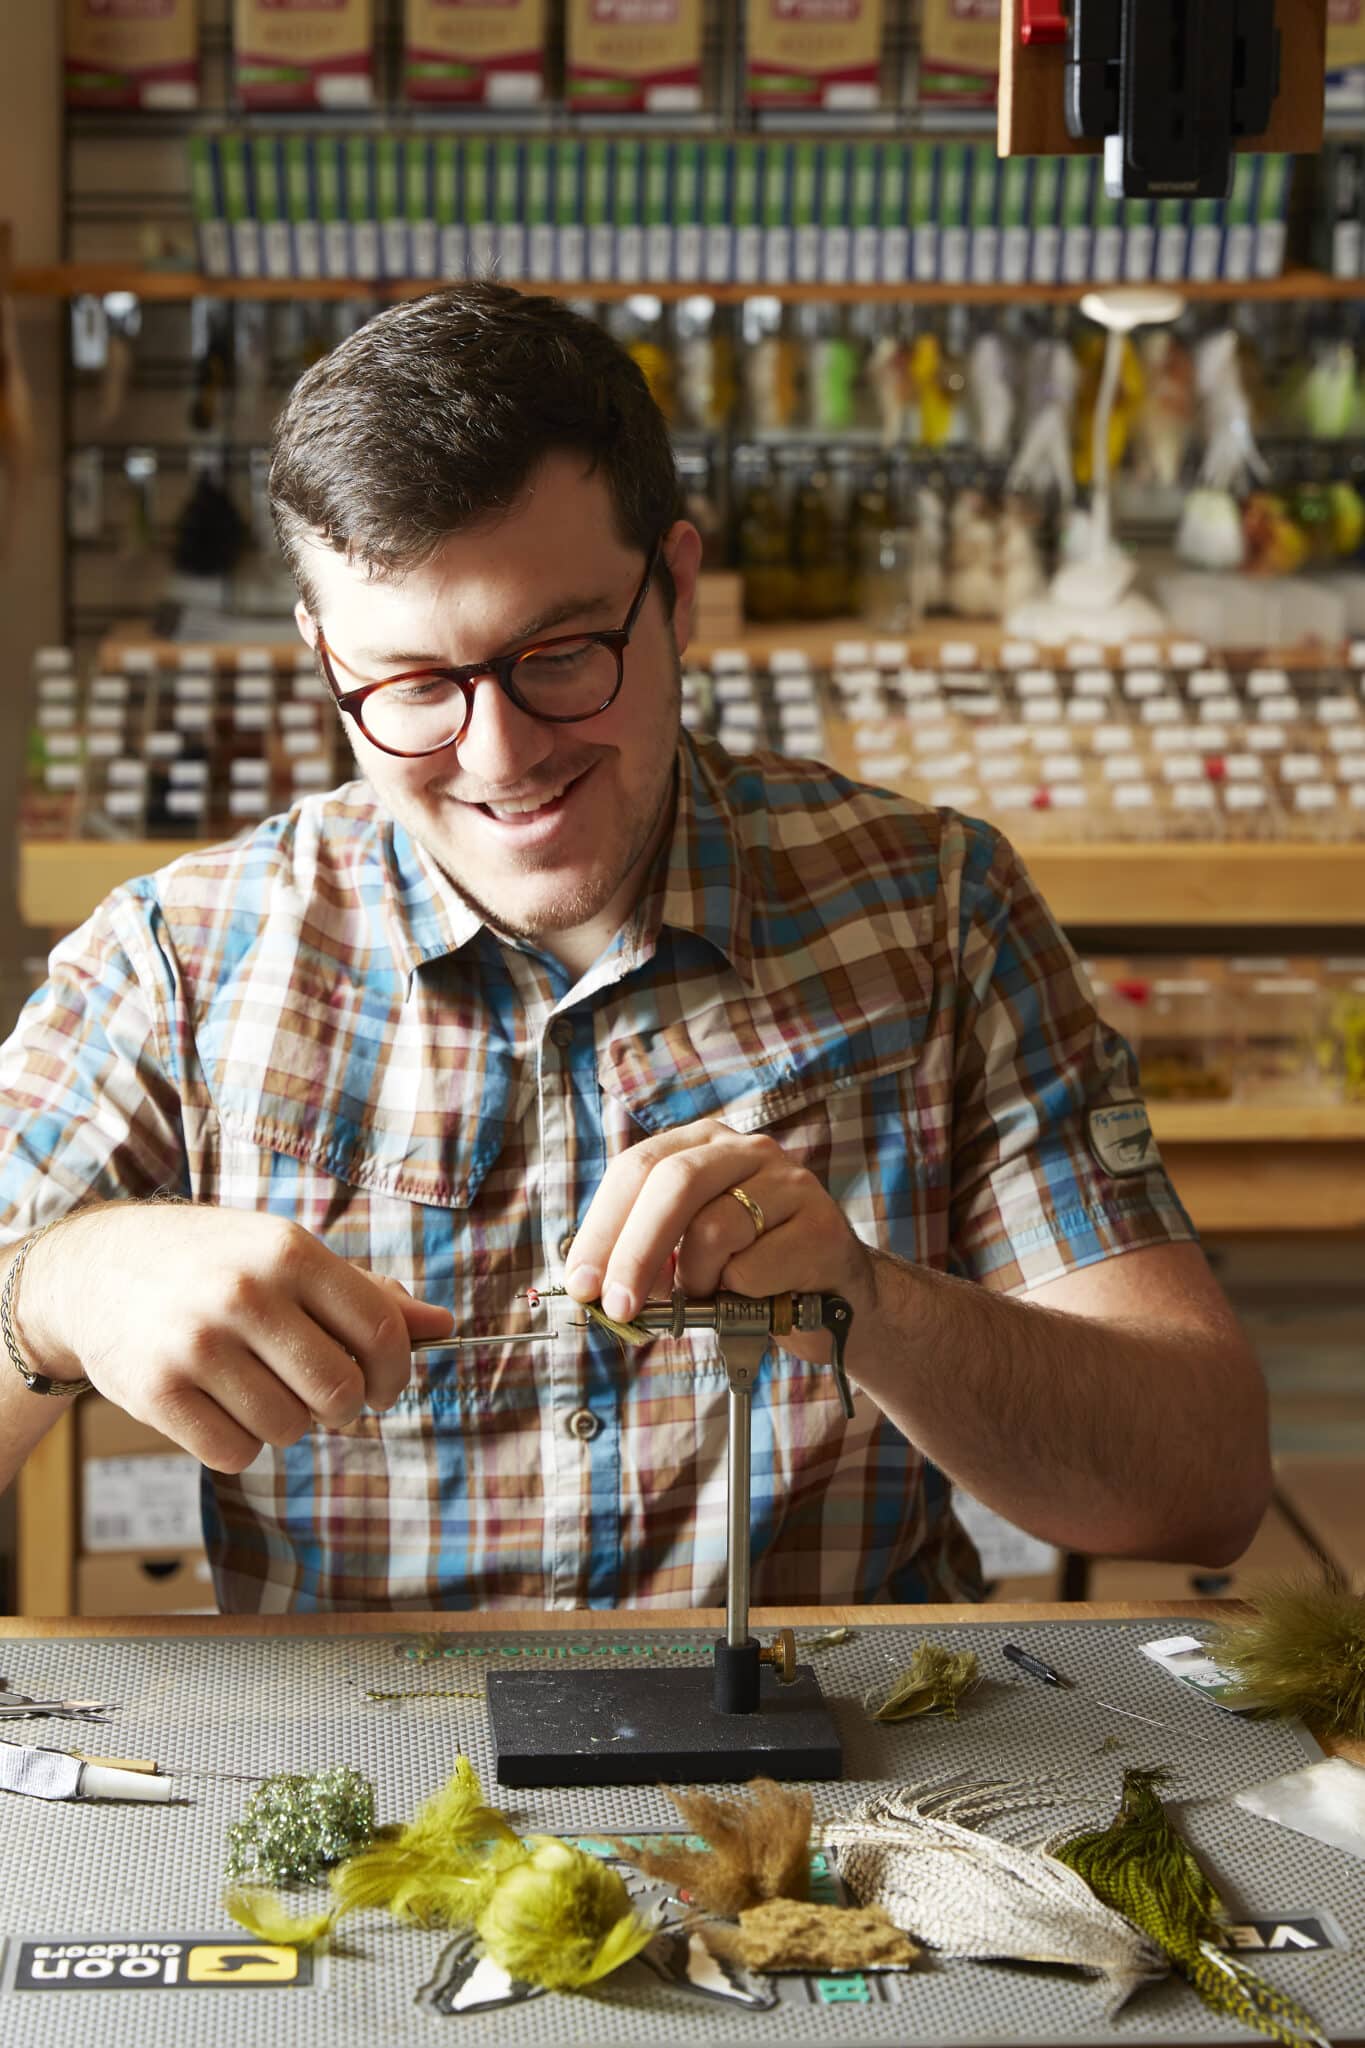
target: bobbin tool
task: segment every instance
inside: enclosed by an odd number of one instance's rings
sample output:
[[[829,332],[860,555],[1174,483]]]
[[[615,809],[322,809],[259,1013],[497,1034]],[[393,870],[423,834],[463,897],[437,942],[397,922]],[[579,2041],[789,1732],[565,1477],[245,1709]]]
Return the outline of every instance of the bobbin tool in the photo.
[[[676,1289],[668,1302],[647,1303],[631,1321],[656,1335],[680,1338],[691,1332],[715,1333],[724,1366],[728,1392],[726,1630],[715,1646],[713,1668],[501,1671],[488,1675],[487,1695],[499,1783],[516,1786],[742,1782],[758,1774],[786,1780],[838,1778],[843,1771],[839,1737],[812,1667],[796,1663],[794,1633],[786,1627],[765,1647],[750,1634],[750,1537],[753,1392],[768,1345],[794,1332],[831,1334],[833,1382],[846,1418],[855,1412],[844,1359],[853,1310],[842,1296],[800,1292],[753,1298],[725,1292],[693,1301]]]

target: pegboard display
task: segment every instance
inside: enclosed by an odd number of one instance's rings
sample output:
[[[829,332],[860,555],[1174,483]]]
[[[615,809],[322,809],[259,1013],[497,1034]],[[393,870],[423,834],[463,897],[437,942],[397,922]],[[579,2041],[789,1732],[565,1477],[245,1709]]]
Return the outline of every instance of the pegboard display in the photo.
[[[207,1776],[184,1778],[185,1802],[156,1807],[48,1803],[2,1794],[5,1847],[0,1879],[0,2040],[18,2048],[252,2048],[273,2035],[308,2048],[471,2034],[482,2048],[634,2043],[1016,2043],[1244,2041],[1252,2037],[1212,2017],[1179,1979],[1137,1996],[1110,2028],[1099,1989],[1072,1976],[930,1957],[918,1971],[877,1977],[767,1980],[777,2002],[762,2007],[666,1981],[637,1962],[592,1993],[439,2013],[439,1986],[452,1980],[451,1937],[402,1928],[374,1913],[344,1923],[336,1953],[318,1959],[312,1982],[36,1991],[14,1988],[21,1944],[236,1937],[220,1902],[227,1825],[243,1813],[250,1784]],[[1303,2002],[1335,2041],[1365,2039],[1365,1890],[1359,1861],[1234,1808],[1230,1795],[1312,1760],[1319,1752],[1303,1730],[1233,1718],[1174,1682],[1140,1654],[1140,1644],[1190,1627],[1152,1619],[933,1626],[932,1641],[978,1652],[983,1681],[954,1722],[936,1718],[885,1727],[867,1719],[862,1696],[904,1666],[926,1631],[910,1626],[855,1626],[835,1645],[810,1647],[819,1629],[798,1629],[841,1729],[846,1776],[815,1788],[816,1822],[848,1813],[875,1785],[1066,1776],[1058,1801],[1013,1835],[1031,1840],[1112,1817],[1126,1765],[1168,1766],[1167,1800],[1235,1918],[1323,1914],[1341,1946],[1256,1957],[1256,1968]],[[523,1828],[583,1839],[676,1827],[677,1813],[656,1788],[498,1791],[483,1699],[485,1674],[522,1668],[694,1668],[710,1659],[709,1635],[645,1628],[598,1633],[264,1638],[7,1639],[0,1668],[14,1691],[108,1699],[116,1708],[97,1738],[57,1721],[9,1728],[8,1738],[156,1758],[165,1771],[242,1773],[352,1763],[374,1779],[380,1820],[408,1819],[466,1753],[491,1796]],[[1000,1652],[1005,1640],[1021,1641],[1076,1682],[1062,1693],[1016,1673]]]

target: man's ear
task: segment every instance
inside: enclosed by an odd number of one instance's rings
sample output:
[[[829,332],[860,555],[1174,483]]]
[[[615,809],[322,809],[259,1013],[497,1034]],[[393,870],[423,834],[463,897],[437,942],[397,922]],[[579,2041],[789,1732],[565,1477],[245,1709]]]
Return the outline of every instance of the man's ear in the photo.
[[[294,607],[294,617],[302,639],[312,649],[316,648],[318,626],[301,598]]]
[[[678,521],[669,531],[664,540],[663,553],[674,583],[675,593],[672,627],[679,654],[685,653],[691,637],[692,613],[702,556],[702,538],[696,527],[687,521]]]

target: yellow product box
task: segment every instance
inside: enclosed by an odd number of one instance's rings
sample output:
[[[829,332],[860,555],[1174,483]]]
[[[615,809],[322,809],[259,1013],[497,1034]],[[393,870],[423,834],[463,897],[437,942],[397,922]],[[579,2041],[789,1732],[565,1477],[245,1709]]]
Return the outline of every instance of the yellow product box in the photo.
[[[508,106],[536,104],[544,98],[547,0],[405,0],[403,76],[406,99],[432,103],[467,102]]]
[[[65,100],[71,107],[185,110],[198,105],[198,29],[196,0],[162,0],[152,9],[145,0],[66,0],[64,50]]]
[[[1000,25],[1000,0],[923,0],[920,76],[922,98],[926,103],[944,102],[959,106],[992,105],[996,93],[999,67]]]
[[[371,106],[374,96],[373,39],[373,0],[329,0],[321,8],[316,0],[233,0],[234,78],[238,103],[247,108],[355,108]]]
[[[879,104],[884,16],[882,0],[746,0],[746,103],[755,108],[822,108],[834,111],[855,111]]]
[[[696,111],[701,107],[702,0],[566,0],[566,99],[577,110],[675,113]]]

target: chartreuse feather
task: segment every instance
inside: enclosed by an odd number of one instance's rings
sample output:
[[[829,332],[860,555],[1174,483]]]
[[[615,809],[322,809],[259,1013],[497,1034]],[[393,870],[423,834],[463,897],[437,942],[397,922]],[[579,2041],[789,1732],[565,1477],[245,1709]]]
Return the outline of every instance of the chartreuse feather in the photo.
[[[301,1915],[292,1914],[272,1889],[263,1886],[235,1885],[225,1891],[223,1903],[228,1914],[249,1933],[272,1945],[302,1947],[311,1946],[329,1933],[333,1920],[333,1911]]]
[[[1222,1950],[1222,1905],[1214,1887],[1171,1822],[1154,1788],[1165,1773],[1131,1768],[1125,1772],[1120,1810],[1108,1827],[1048,1845],[1050,1854],[1077,1872],[1102,1902],[1125,1916],[1157,1942],[1211,2008],[1290,2048],[1329,2048],[1312,2017],[1303,2007]]]
[[[552,1989],[573,1990],[597,1981],[637,1954],[655,1932],[655,1921],[637,1915],[619,1874],[596,1858],[551,1836],[520,1839],[504,1815],[487,1805],[469,1760],[460,1757],[451,1781],[421,1809],[411,1824],[379,1828],[369,1846],[331,1870],[329,1881],[335,1901],[329,1913],[293,1917],[275,1894],[262,1887],[236,1887],[225,1896],[225,1907],[240,1924],[266,1940],[301,1946],[320,1939],[345,1913],[378,1907],[413,1925],[472,1928],[485,1952],[515,1978]]]

